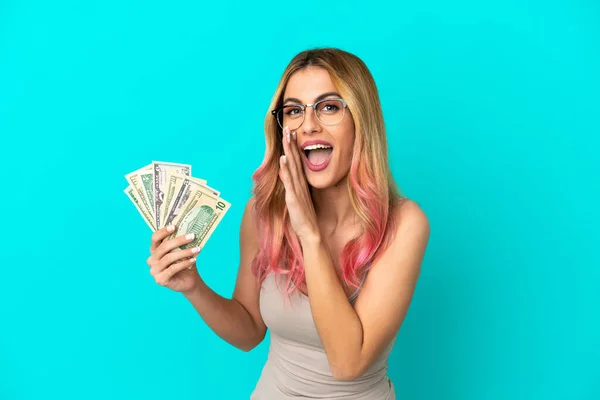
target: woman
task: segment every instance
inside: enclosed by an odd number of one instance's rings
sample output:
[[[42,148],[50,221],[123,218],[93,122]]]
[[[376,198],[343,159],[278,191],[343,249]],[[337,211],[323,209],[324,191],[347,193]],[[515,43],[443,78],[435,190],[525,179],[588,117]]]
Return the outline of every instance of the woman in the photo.
[[[269,327],[271,342],[269,355],[251,399],[319,398],[324,399],[395,399],[394,387],[387,375],[387,359],[411,301],[429,236],[428,218],[416,203],[398,194],[389,167],[384,123],[376,86],[368,69],[358,57],[340,49],[326,48],[305,51],[295,56],[284,72],[265,121],[266,151],[264,162],[254,175],[253,195],[246,205],[240,229],[240,265],[232,300],[222,297],[209,288],[198,274],[195,264],[197,249],[169,252],[192,240],[183,235],[163,241],[174,229],[168,226],[154,233],[151,243],[150,271],[157,283],[184,294],[211,329],[224,340],[247,352],[262,342]]]

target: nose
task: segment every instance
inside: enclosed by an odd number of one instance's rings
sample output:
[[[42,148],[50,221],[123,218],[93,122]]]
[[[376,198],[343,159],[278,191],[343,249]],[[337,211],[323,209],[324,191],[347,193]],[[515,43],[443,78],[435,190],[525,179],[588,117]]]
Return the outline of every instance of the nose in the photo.
[[[314,107],[306,107],[304,113],[304,120],[302,124],[299,129],[306,135],[311,135],[317,132],[320,128],[320,124],[316,116],[316,112]]]

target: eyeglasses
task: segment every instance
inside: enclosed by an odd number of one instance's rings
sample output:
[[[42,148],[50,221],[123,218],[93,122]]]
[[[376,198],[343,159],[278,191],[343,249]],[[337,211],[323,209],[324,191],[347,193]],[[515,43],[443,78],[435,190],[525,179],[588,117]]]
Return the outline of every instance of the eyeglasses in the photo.
[[[327,98],[319,101],[313,104],[287,104],[270,112],[276,117],[279,126],[283,129],[286,125],[291,130],[297,130],[302,124],[305,117],[305,111],[307,107],[312,107],[318,120],[324,125],[330,126],[338,124],[343,120],[347,104],[342,98]]]

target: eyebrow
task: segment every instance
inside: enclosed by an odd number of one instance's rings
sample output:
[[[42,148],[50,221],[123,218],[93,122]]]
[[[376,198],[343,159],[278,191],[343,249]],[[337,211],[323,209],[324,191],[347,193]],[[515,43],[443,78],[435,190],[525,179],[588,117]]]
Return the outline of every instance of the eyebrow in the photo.
[[[314,103],[315,103],[325,98],[332,96],[341,97],[340,93],[334,92],[327,92],[318,96],[314,101]],[[302,104],[302,101],[299,99],[291,97],[287,97],[283,102],[284,104],[288,102],[292,102]]]

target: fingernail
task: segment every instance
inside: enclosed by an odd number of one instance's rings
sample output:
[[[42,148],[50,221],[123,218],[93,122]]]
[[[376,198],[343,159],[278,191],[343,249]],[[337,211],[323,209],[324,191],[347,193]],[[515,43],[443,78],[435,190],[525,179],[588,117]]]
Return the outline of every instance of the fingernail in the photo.
[[[167,227],[167,231],[171,232],[174,231],[175,228],[174,225],[170,225]]]
[[[192,263],[197,259],[195,258],[191,258],[190,257],[189,262],[193,262]]]
[[[290,135],[289,130],[287,134],[287,140],[289,144],[290,142]]]
[[[190,233],[188,234],[184,237],[188,240],[190,240],[194,238],[195,236],[195,234],[194,233]]]
[[[293,131],[292,134],[293,139],[296,139],[296,131]]]
[[[191,249],[192,253],[198,253],[200,251],[200,247],[198,246],[195,247]]]
[[[287,157],[284,155],[282,159],[284,164],[288,163],[287,162]]]

